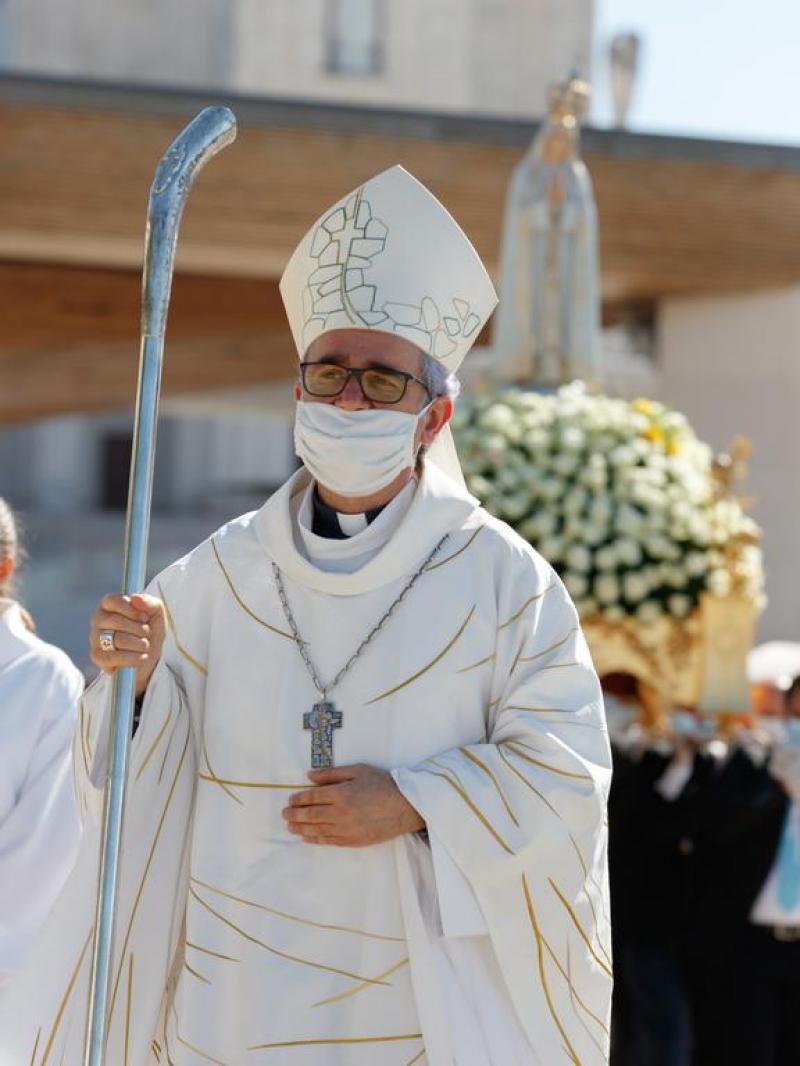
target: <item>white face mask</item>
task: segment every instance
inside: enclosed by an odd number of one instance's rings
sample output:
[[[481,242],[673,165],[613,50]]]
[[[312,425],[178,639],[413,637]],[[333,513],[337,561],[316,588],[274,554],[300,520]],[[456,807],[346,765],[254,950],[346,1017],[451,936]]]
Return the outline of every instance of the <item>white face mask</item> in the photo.
[[[432,404],[415,413],[386,409],[344,410],[333,404],[299,401],[296,407],[294,437],[295,451],[316,481],[337,494],[356,497],[374,494],[389,485],[404,469],[413,468],[416,458],[416,431],[419,420],[430,408]]]

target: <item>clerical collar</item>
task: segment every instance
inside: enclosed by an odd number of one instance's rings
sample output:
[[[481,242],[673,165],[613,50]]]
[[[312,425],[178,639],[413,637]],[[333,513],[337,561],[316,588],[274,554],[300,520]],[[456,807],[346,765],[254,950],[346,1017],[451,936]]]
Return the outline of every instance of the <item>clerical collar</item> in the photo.
[[[346,539],[361,532],[374,521],[384,508],[380,507],[359,514],[347,514],[339,512],[323,502],[315,488],[312,495],[312,530],[315,535],[331,539]]]

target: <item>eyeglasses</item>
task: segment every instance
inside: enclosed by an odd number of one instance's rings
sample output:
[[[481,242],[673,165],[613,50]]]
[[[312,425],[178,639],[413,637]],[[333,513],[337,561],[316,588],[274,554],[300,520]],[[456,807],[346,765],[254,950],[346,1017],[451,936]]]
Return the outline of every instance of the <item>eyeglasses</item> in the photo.
[[[367,400],[378,403],[393,404],[402,400],[405,395],[410,381],[419,383],[430,397],[430,391],[425,383],[413,375],[396,369],[385,367],[350,368],[327,362],[307,362],[300,364],[300,373],[304,390],[312,396],[330,398],[340,395],[346,387],[351,377],[356,378],[363,395]]]

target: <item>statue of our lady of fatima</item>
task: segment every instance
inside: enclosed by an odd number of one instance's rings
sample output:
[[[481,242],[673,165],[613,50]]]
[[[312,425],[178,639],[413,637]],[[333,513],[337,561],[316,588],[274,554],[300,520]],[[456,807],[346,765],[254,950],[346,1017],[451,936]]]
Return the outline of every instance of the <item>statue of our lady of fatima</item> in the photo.
[[[599,308],[597,293],[597,222],[591,182],[587,168],[580,158],[579,126],[588,104],[589,86],[576,77],[551,88],[547,116],[531,146],[512,174],[507,197],[501,260],[501,294],[496,351],[505,378],[548,390],[577,378],[590,382],[596,381]]]

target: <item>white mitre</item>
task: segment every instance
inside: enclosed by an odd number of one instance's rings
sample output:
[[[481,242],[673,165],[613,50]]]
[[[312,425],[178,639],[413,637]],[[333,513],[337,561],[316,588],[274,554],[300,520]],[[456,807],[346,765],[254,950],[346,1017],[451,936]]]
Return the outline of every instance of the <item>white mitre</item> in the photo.
[[[401,166],[395,166],[375,176],[327,210],[303,237],[286,266],[279,287],[299,356],[302,360],[312,342],[323,333],[339,329],[360,329],[403,336],[450,371],[455,373],[499,301],[490,277],[466,234],[432,193]],[[427,456],[457,477],[461,477],[449,428],[441,433]]]

